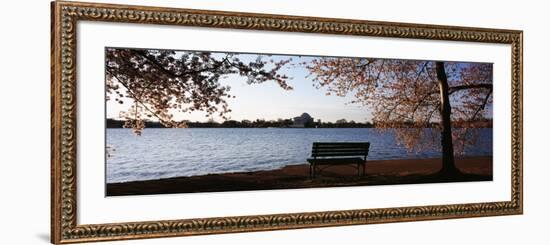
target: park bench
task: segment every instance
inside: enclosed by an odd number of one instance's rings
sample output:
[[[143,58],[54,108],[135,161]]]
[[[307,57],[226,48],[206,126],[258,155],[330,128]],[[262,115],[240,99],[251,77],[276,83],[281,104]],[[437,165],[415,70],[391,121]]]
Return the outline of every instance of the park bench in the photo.
[[[310,177],[314,178],[318,169],[320,173],[325,168],[336,165],[350,165],[357,168],[358,176],[365,175],[365,166],[369,150],[370,142],[313,142],[311,158],[307,159],[310,164]],[[325,166],[324,168],[320,168],[321,166]]]

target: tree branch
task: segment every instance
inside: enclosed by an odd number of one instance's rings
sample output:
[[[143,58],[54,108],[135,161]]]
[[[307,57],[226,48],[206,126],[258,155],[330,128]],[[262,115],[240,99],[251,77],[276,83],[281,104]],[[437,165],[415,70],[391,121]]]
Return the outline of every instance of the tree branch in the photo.
[[[472,89],[487,89],[492,90],[493,86],[492,83],[482,83],[478,84],[475,84],[461,85],[449,87],[449,94],[459,91],[463,90]]]
[[[489,99],[492,94],[492,90],[490,90],[487,94],[483,101],[483,102],[477,109],[470,119],[471,120],[475,119],[475,118],[482,109],[484,109],[487,104]]]
[[[154,116],[162,122],[166,123],[166,120],[165,120],[146,106],[145,103],[138,98],[137,97],[126,84],[119,79],[116,75],[113,75],[113,76],[119,83],[125,87],[134,100],[136,102],[140,104],[148,111]],[[136,115],[137,113],[137,107],[136,109]]]

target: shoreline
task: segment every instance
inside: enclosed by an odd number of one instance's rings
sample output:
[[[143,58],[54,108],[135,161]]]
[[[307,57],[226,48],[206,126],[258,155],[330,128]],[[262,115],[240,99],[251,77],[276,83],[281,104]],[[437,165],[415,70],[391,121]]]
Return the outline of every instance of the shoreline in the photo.
[[[357,176],[357,170],[349,166],[332,166],[324,170],[314,179],[309,178],[309,164],[288,165],[279,169],[248,172],[239,172],[183,177],[178,177],[150,180],[110,183],[106,184],[106,196],[113,196],[161,194],[208,192],[258,190],[305,188],[327,187],[407,184],[477,181],[492,181],[492,156],[478,156],[474,157],[456,157],[456,166],[464,173],[458,178],[445,178],[435,175],[441,166],[441,158],[419,159],[367,160],[365,176]]]

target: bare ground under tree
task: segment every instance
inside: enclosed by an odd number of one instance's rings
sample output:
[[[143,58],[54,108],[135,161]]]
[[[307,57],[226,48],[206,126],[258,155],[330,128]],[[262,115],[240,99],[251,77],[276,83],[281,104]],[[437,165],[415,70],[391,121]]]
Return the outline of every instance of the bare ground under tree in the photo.
[[[308,165],[304,164],[287,166],[282,169],[263,171],[240,173],[215,174],[187,177],[182,177],[154,180],[107,184],[107,196],[138,195],[179,193],[208,192],[280,189],[352,186],[386,185],[454,182],[479,181],[492,181],[492,156],[485,157],[468,157],[456,159],[456,166],[463,174],[451,177],[443,177],[437,174],[441,167],[441,159],[421,159],[368,161],[366,170],[367,174],[361,177],[357,176],[355,169],[347,166],[337,166],[325,169],[316,179],[310,179]]]

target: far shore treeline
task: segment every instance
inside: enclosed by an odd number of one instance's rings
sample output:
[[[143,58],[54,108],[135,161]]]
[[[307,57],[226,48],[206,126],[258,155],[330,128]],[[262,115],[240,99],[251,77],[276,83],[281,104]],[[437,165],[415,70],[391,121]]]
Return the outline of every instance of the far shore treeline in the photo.
[[[293,122],[291,119],[267,120],[258,119],[253,121],[247,120],[238,121],[236,120],[228,120],[221,123],[211,120],[204,122],[192,122],[186,121],[187,127],[192,128],[293,128]],[[340,119],[335,122],[326,122],[318,121],[306,123],[303,128],[372,128],[376,127],[376,123],[367,122],[363,123],[362,122],[348,121],[344,119]],[[483,119],[476,121],[457,121],[453,122],[453,127],[458,128],[492,128],[492,119]],[[108,118],[106,121],[106,128],[123,128],[126,121]],[[145,127],[148,128],[167,128],[159,122],[153,121],[145,121]],[[397,127],[406,128],[412,127],[411,123],[404,122],[397,125]],[[439,127],[439,123],[431,123],[425,126],[427,128],[435,128]]]

